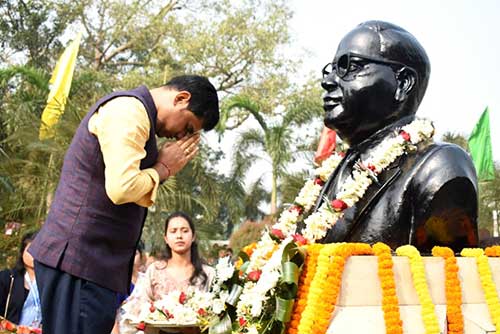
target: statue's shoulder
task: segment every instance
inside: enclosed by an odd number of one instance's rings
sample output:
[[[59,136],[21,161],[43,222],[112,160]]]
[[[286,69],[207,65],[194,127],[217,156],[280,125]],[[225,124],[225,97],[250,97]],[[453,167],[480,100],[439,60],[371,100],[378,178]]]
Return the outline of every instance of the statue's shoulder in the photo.
[[[456,144],[441,142],[433,142],[428,144],[417,152],[413,167],[416,173],[416,177],[421,180],[433,181],[443,183],[454,179],[461,178],[470,180],[473,184],[477,184],[477,179],[474,166],[470,156],[466,151]]]

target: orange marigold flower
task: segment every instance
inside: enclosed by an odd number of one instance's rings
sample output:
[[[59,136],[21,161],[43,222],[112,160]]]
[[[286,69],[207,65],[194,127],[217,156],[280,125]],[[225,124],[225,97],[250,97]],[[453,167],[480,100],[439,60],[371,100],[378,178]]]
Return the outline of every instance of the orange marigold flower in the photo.
[[[402,334],[402,322],[400,319],[399,304],[396,293],[393,269],[393,264],[390,247],[385,244],[379,242],[372,246],[372,253],[378,257],[378,273],[382,289],[382,309],[384,313],[384,319],[386,327],[386,333]]]
[[[447,326],[449,334],[459,334],[463,333],[463,317],[461,308],[462,302],[462,297],[458,275],[458,268],[456,259],[453,250],[447,247],[443,247],[435,246],[432,251],[433,256],[445,258],[445,293],[447,301],[447,310],[446,308],[448,322]]]
[[[494,245],[496,246],[491,246],[486,248],[485,251],[485,255],[489,257],[500,257],[500,246],[498,245]]]

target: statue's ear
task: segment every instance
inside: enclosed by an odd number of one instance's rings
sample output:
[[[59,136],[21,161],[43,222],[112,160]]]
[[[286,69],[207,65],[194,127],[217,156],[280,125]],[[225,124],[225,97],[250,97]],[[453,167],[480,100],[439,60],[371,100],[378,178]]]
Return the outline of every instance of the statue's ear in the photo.
[[[416,82],[416,76],[415,72],[406,67],[404,67],[396,72],[396,78],[398,82],[398,86],[395,93],[395,100],[399,102],[405,101],[414,87]]]

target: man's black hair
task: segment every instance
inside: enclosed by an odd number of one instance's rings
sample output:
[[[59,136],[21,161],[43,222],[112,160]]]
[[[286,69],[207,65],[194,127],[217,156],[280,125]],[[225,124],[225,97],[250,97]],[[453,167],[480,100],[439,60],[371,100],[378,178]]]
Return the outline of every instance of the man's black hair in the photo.
[[[190,102],[187,108],[203,121],[203,129],[206,131],[213,129],[219,121],[219,102],[216,89],[215,88],[206,77],[197,75],[181,75],[173,78],[165,84],[166,87],[173,88],[179,91],[188,91],[191,95]]]

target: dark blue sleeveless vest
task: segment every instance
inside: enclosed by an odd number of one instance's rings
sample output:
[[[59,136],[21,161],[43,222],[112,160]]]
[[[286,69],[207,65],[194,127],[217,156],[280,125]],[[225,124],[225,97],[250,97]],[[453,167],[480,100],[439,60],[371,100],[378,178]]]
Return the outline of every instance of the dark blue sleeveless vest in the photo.
[[[136,246],[140,238],[147,212],[147,209],[134,203],[115,205],[108,197],[105,190],[104,165],[102,153],[97,138],[88,131],[88,122],[92,115],[104,104],[112,99],[122,96],[131,96],[140,100],[146,108],[151,127],[148,141],[145,146],[146,156],[140,163],[140,169],[150,168],[155,164],[158,154],[155,135],[157,110],[150,92],[144,85],[132,90],[113,93],[99,100],[82,120],[66,153],[59,183],[47,218],[41,230],[31,245],[29,251],[37,261],[75,276],[90,281],[123,294],[128,292]]]

